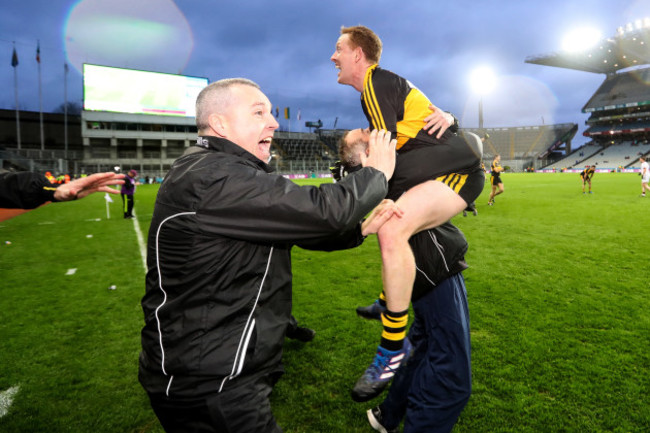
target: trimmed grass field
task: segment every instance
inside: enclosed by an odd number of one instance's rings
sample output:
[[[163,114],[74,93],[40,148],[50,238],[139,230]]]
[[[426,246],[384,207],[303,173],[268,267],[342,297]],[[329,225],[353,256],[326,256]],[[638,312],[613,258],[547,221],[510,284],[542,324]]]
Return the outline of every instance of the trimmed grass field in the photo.
[[[640,176],[632,174],[595,174],[592,194],[582,194],[578,174],[506,174],[502,176],[506,190],[493,207],[486,206],[489,184],[477,202],[479,215],[454,218],[471,243],[466,273],[472,329],[473,394],[454,432],[650,432],[650,233],[650,198],[640,198]],[[137,360],[140,348],[139,333],[143,321],[139,301],[144,292],[144,272],[133,221],[121,219],[119,196],[110,206],[111,219],[106,219],[106,204],[101,194],[80,201],[49,205],[0,223],[0,410],[0,432],[162,432],[137,379]],[[353,403],[348,391],[372,359],[382,325],[357,318],[353,308],[372,302],[381,290],[380,258],[375,237],[370,237],[360,249],[328,253],[294,249],[294,314],[301,324],[317,330],[316,338],[308,344],[287,340],[284,359],[286,374],[276,387],[271,400],[279,423],[287,433],[371,432],[364,411],[380,402],[380,398],[365,404]],[[136,214],[145,239],[158,186],[144,184],[136,193]],[[18,387],[10,405],[7,389]]]

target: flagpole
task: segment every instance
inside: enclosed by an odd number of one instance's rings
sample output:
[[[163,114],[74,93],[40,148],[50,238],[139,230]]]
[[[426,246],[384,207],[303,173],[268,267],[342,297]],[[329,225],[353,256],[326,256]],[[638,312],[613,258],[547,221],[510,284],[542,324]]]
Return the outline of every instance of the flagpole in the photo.
[[[17,148],[21,150],[21,141],[20,120],[19,108],[18,95],[18,91],[17,72],[15,67],[14,69],[14,77],[15,93],[16,115],[17,137]]]
[[[64,65],[64,154],[67,161],[68,157],[68,124],[67,113],[68,109],[67,98],[67,83],[68,67],[67,62]]]
[[[291,132],[291,122],[290,107],[286,107],[286,109],[285,116],[288,121],[288,132]]]
[[[43,119],[42,96],[42,84],[41,73],[40,50],[40,40],[37,43],[37,53],[36,58],[38,65],[39,94],[40,131],[41,150],[44,150],[44,136]]]
[[[14,69],[14,80],[15,94],[16,116],[17,140],[17,148],[21,150],[21,143],[20,122],[19,107],[18,92],[17,69],[18,61],[17,54],[15,48],[15,41],[14,44],[12,59],[12,65]]]

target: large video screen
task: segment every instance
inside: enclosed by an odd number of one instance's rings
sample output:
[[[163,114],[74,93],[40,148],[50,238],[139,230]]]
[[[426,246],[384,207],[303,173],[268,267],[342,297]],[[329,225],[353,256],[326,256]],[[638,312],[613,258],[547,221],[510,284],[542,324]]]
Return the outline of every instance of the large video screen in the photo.
[[[195,104],[198,93],[209,83],[207,78],[195,77],[103,66],[88,64],[83,64],[84,110],[174,116],[195,117]]]

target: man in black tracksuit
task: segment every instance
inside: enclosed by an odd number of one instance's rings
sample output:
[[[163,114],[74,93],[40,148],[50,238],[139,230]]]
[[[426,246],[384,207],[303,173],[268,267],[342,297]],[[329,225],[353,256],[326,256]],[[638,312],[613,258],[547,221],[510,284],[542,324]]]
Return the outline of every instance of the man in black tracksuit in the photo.
[[[269,397],[273,385],[280,375],[283,339],[291,316],[291,272],[290,253],[292,245],[328,250],[352,247],[361,243],[365,234],[358,222],[384,198],[394,165],[394,142],[382,135],[364,163],[365,167],[337,184],[300,187],[282,176],[272,174],[267,164],[273,131],[279,126],[271,112],[271,104],[255,83],[240,78],[214,82],[202,91],[197,99],[198,144],[176,161],[160,187],[149,232],[146,293],[142,300],[145,322],[142,335],[139,378],[163,427],[169,432],[280,432],[270,409]]]

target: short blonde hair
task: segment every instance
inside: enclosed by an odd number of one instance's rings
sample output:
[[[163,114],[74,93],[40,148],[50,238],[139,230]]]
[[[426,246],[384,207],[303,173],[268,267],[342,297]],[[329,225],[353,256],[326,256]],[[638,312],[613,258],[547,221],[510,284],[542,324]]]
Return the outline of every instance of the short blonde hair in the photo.
[[[377,63],[378,65],[382,52],[382,43],[379,37],[370,29],[364,26],[358,25],[359,26],[341,27],[341,35],[347,34],[351,43],[353,48],[360,47],[368,60],[373,63]]]

